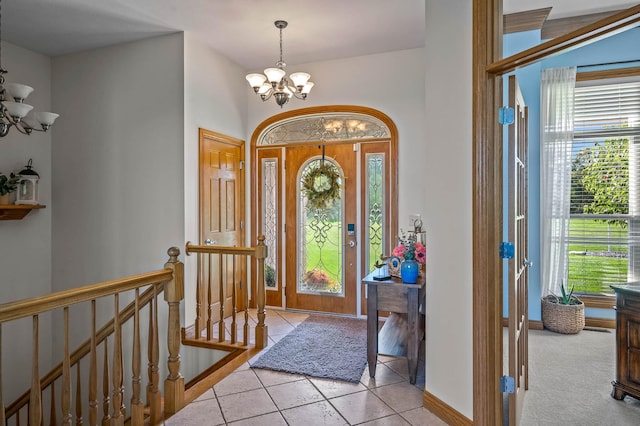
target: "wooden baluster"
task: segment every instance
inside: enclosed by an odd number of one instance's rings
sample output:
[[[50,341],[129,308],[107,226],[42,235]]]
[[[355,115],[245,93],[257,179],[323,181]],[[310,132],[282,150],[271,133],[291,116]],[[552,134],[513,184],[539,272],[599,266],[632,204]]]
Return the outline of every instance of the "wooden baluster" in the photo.
[[[204,257],[202,253],[198,253],[198,278],[196,286],[196,316],[194,325],[195,333],[195,338],[200,340],[201,336],[201,307],[202,303],[201,298],[201,287],[204,282],[203,275],[204,277]]]
[[[212,270],[211,266],[213,263],[213,254],[208,254],[207,271],[207,302],[208,306],[207,319],[207,330],[206,334],[207,336],[207,340],[211,340],[213,332],[213,295]]]
[[[111,423],[110,411],[109,408],[110,406],[109,377],[108,348],[108,339],[105,337],[104,344],[103,376],[102,380],[103,388],[103,409],[102,426],[109,426]]]
[[[135,294],[134,323],[133,345],[132,364],[132,386],[131,409],[131,425],[143,425],[144,421],[144,405],[141,401],[140,388],[141,378],[140,374],[141,364],[140,335],[139,306],[139,289],[136,287]]]
[[[232,278],[232,312],[231,335],[231,339],[230,343],[235,345],[237,338],[237,324],[236,320],[237,314],[237,304],[236,297],[237,293],[236,288],[236,273],[237,275],[236,266],[236,255],[232,255],[232,269],[233,273]]]
[[[29,424],[40,425],[42,418],[41,391],[40,387],[39,366],[39,336],[38,315],[33,315],[33,351],[32,374],[29,410]]]
[[[64,308],[64,317],[63,321],[64,333],[64,353],[62,379],[62,391],[61,389],[62,399],[61,403],[62,407],[62,424],[65,426],[70,426],[72,418],[70,409],[71,403],[71,389],[70,366],[69,339],[69,308],[68,306]]]
[[[2,323],[0,323],[0,425],[6,425],[5,413],[5,409],[3,400],[3,396],[2,389],[3,389],[2,382],[2,349],[1,351],[2,344],[1,346],[2,338]],[[17,416],[18,418],[19,416],[19,412]]]
[[[89,424],[93,426],[97,425],[98,412],[97,381],[97,358],[96,335],[96,301],[91,299],[91,326],[90,349],[89,385]]]
[[[114,294],[114,333],[112,373],[112,413],[111,418],[113,426],[124,426],[124,418],[121,407],[123,403],[123,372],[122,349],[122,333],[119,315],[119,294]]]
[[[53,381],[50,386],[51,390],[50,395],[50,426],[57,426],[57,415],[56,411],[55,390],[55,381]]]
[[[249,288],[247,287],[244,293],[244,315],[243,338],[243,345],[248,347],[249,341],[250,332],[249,319]]]
[[[218,258],[219,260],[219,281],[218,279],[219,287],[219,307],[220,305],[219,313],[218,330],[219,336],[218,341],[223,343],[226,339],[226,335],[224,319],[225,292],[226,281],[224,278],[224,261],[226,255],[220,254]]]
[[[158,325],[158,287],[154,284],[154,295],[153,299],[149,305],[150,309],[148,347],[148,377],[149,379],[147,387],[147,404],[150,408],[150,425],[158,424],[161,420],[161,396],[159,390],[159,348]]]
[[[255,344],[257,348],[265,348],[268,342],[268,329],[265,323],[265,305],[266,301],[264,275],[264,261],[267,256],[267,247],[264,242],[265,238],[263,234],[258,237],[258,242],[255,253],[257,261],[257,272],[256,299],[258,323],[255,329]]]
[[[76,388],[75,403],[76,421],[76,425],[83,425],[82,406],[82,399],[81,382],[80,359],[76,364]]]
[[[170,257],[169,261],[165,265],[165,269],[171,269],[173,272],[173,278],[169,281],[165,283],[164,297],[169,306],[168,319],[168,334],[167,338],[169,355],[168,358],[168,366],[169,374],[164,383],[164,399],[165,413],[171,414],[175,413],[184,406],[184,378],[180,372],[180,357],[179,353],[180,345],[180,302],[184,297],[184,265],[178,260],[179,250],[175,246],[167,250]]]

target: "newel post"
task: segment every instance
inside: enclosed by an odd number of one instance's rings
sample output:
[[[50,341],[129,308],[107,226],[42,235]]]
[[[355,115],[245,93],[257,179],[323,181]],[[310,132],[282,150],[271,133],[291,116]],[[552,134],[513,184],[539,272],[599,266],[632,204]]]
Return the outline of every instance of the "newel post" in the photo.
[[[265,287],[264,264],[268,253],[264,235],[260,235],[258,238],[258,243],[255,249],[255,257],[257,261],[256,299],[258,323],[255,328],[255,344],[257,348],[263,348],[267,346],[268,340],[268,329],[265,323],[265,306],[266,302]]]
[[[184,296],[184,264],[177,259],[180,253],[179,249],[175,247],[171,247],[168,251],[170,257],[164,268],[173,270],[173,279],[165,283],[164,298],[169,307],[168,318],[168,334],[167,338],[168,348],[168,366],[169,374],[164,383],[164,409],[165,413],[172,414],[180,410],[184,405],[184,393],[185,389],[184,378],[180,372],[180,357],[179,352],[181,339],[180,326],[180,303]]]

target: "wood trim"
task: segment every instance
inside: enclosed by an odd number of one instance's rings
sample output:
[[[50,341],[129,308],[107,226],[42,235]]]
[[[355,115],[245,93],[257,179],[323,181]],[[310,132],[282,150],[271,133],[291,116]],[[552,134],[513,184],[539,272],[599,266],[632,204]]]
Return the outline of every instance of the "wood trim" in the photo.
[[[511,56],[490,64],[486,67],[486,71],[491,74],[500,75],[513,71],[517,69],[537,62],[549,56],[566,52],[616,34],[640,25],[640,5],[638,5],[600,20],[594,23],[523,51]]]
[[[577,72],[576,77],[577,82],[608,79],[617,78],[636,76],[640,75],[640,67],[630,67],[628,68],[622,68],[602,70],[597,71],[581,72]]]
[[[601,328],[616,329],[616,319],[590,318],[585,318],[585,327],[596,327]]]
[[[470,426],[476,424],[465,416],[426,390],[423,390],[423,406],[448,424],[461,426],[468,425]]]
[[[472,43],[473,61],[472,139],[473,149],[473,220],[473,412],[473,423],[479,426],[490,426],[503,423],[503,401],[500,389],[500,378],[503,373],[503,333],[500,322],[503,307],[502,262],[497,254],[498,245],[502,235],[502,140],[496,117],[497,110],[494,106],[502,103],[502,78],[488,73],[486,67],[502,56],[502,0],[473,0],[473,39]]]
[[[535,30],[542,29],[545,22],[552,8],[551,7],[532,10],[503,15],[503,33],[506,34],[524,31]]]
[[[580,299],[584,304],[588,308],[613,309],[616,304],[616,300],[615,295],[578,295]]]
[[[620,10],[611,11],[578,16],[548,20],[544,22],[541,28],[541,39],[546,40],[562,36],[568,33],[588,25],[619,12]]]

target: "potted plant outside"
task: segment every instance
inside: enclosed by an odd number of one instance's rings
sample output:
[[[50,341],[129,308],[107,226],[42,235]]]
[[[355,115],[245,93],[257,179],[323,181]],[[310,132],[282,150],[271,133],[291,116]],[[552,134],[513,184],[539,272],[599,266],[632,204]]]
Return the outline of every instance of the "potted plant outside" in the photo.
[[[14,173],[10,173],[9,177],[0,172],[0,205],[5,205],[9,204],[9,193],[16,191],[19,180],[19,176],[15,175]]]
[[[585,327],[584,304],[578,297],[573,295],[574,287],[567,291],[563,283],[561,286],[562,297],[559,297],[553,294],[548,295],[542,298],[542,318],[543,326],[552,331],[565,334],[577,334]]]

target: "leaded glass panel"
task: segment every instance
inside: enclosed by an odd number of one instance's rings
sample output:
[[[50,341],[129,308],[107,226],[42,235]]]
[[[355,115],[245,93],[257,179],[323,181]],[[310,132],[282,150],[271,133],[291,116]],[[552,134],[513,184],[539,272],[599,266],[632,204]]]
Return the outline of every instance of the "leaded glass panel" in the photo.
[[[273,124],[265,129],[258,138],[257,145],[259,146],[297,142],[345,140],[372,138],[388,138],[390,134],[389,129],[381,120],[368,115],[352,113],[334,113],[332,114],[320,114],[297,117]]]
[[[385,220],[384,213],[384,165],[385,155],[380,153],[366,155],[366,184],[365,219],[367,223],[365,225],[365,241],[369,241],[366,247],[366,270],[370,272],[374,269],[374,265],[384,251],[384,242],[383,240]]]
[[[318,167],[322,161],[328,162],[334,166],[338,172],[342,174],[338,165],[329,159],[313,159],[302,167],[298,176],[298,261],[297,288],[299,293],[344,295],[343,262],[343,210],[342,195],[330,209],[317,209],[308,205],[306,195],[300,190],[302,180],[312,170]]]
[[[265,236],[265,244],[267,247],[268,255],[265,261],[265,283],[267,290],[277,290],[279,286],[277,280],[278,275],[277,266],[277,260],[278,246],[277,247],[278,224],[278,158],[264,158],[262,161],[262,210],[262,232]]]

